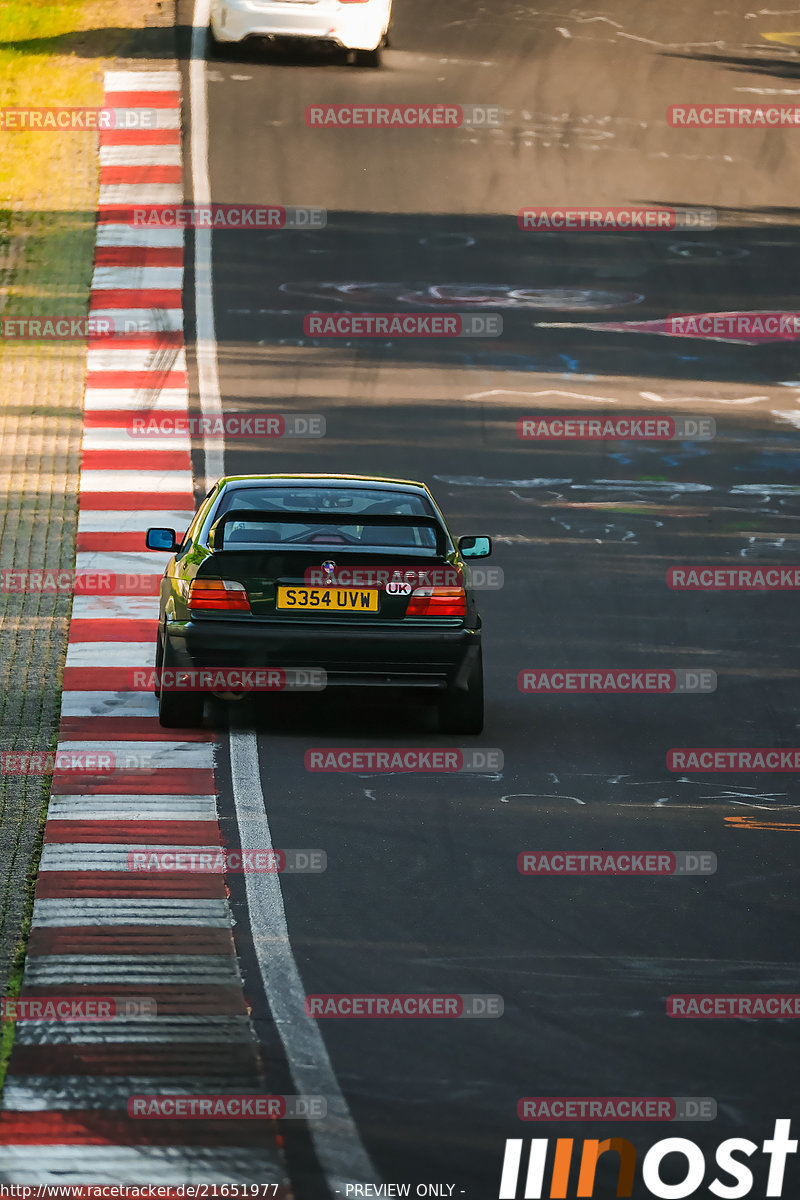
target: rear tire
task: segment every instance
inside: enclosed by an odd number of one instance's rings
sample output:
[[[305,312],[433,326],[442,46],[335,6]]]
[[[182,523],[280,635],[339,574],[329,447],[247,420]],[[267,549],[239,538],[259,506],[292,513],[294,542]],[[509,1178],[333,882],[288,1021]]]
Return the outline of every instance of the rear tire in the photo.
[[[158,718],[160,726],[168,728],[195,728],[203,725],[205,698],[202,692],[176,691],[161,688],[158,697]],[[175,665],[168,644],[162,645],[162,664],[165,670],[175,670]]]
[[[484,721],[484,692],[482,654],[480,650],[471,670],[466,690],[453,688],[449,688],[439,704],[439,727],[441,732],[453,734],[479,734],[483,731]]]
[[[356,50],[355,55],[355,66],[377,69],[381,67],[382,63],[382,45],[380,44],[373,50]]]

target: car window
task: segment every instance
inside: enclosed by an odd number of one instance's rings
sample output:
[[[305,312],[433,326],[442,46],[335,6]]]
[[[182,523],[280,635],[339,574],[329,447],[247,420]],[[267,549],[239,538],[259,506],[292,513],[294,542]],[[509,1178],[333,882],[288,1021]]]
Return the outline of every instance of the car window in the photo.
[[[231,490],[224,495],[214,519],[228,512],[241,512],[243,520],[230,522],[225,528],[224,541],[225,546],[270,544],[330,547],[349,545],[367,548],[401,548],[436,551],[435,531],[413,525],[384,527],[361,523],[352,518],[360,515],[415,516],[435,516],[432,508],[423,497],[409,493],[390,493],[375,489],[296,488],[288,489],[267,487]],[[316,512],[342,517],[336,524],[304,524],[281,522],[280,512]],[[257,521],[247,521],[246,513],[254,510],[275,513],[275,520],[267,522],[262,515]]]

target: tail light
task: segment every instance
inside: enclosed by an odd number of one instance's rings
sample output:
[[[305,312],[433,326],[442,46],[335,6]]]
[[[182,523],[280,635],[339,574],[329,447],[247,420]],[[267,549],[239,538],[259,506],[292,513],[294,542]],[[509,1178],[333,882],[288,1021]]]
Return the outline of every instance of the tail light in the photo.
[[[246,589],[241,583],[231,581],[208,579],[195,579],[190,585],[188,600],[189,608],[201,611],[231,611],[250,612],[250,605]]]
[[[466,617],[466,593],[464,587],[433,587],[421,587],[414,590],[406,611],[406,616],[457,617]]]

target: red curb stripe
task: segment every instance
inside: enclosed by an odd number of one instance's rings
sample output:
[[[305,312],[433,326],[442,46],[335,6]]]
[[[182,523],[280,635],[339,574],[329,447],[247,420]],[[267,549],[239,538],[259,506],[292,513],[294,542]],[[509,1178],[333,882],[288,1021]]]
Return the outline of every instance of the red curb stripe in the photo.
[[[129,491],[89,493],[82,491],[79,498],[80,511],[128,511],[141,510],[146,506],[147,511],[170,511],[181,510],[194,511],[196,507],[193,492],[162,492],[149,496],[139,491]],[[161,576],[154,576],[156,580]]]
[[[13,1054],[14,1074],[48,1076],[71,1075],[138,1076],[168,1077],[182,1075],[203,1077],[220,1076],[227,1079],[233,1076],[241,1076],[243,1093],[258,1085],[259,1073],[255,1047],[205,1042],[196,1042],[189,1045],[163,1043],[154,1047],[131,1044],[83,1044],[15,1045]]]
[[[162,767],[149,773],[142,771],[115,771],[112,775],[74,771],[53,773],[51,795],[92,794],[98,795],[133,794],[194,795],[207,795],[216,794],[213,768],[166,768]],[[97,684],[99,690],[108,690]],[[176,739],[181,736],[176,730]]]
[[[111,533],[85,533],[77,535],[77,551],[134,551],[146,549],[145,542],[145,530],[115,534]],[[142,637],[132,637],[131,640],[149,640],[151,636],[155,637],[155,622],[154,620],[152,632],[148,632]],[[111,634],[108,638],[103,637],[93,638],[77,638],[74,640],[116,640],[115,635]],[[96,625],[97,621],[91,622]]]
[[[132,164],[130,165],[112,165],[102,166],[100,172],[100,186],[108,186],[130,184],[146,184],[150,183],[169,184],[182,182],[182,167],[170,164]]]
[[[153,898],[218,899],[227,897],[223,877],[208,875],[191,875],[185,872],[176,873],[93,871],[49,872],[45,871],[38,874],[35,896],[40,899],[61,898]]]
[[[99,145],[104,146],[129,145],[181,145],[181,129],[132,130],[116,129],[105,129],[99,131]]]
[[[223,928],[206,928],[194,926],[105,926],[34,928],[30,933],[27,950],[28,955],[41,956],[66,954],[77,955],[141,954],[203,954],[234,957],[234,948],[231,930]]]
[[[178,850],[183,847],[222,845],[220,829],[217,821],[180,821],[158,820],[149,821],[115,820],[59,820],[47,820],[44,838],[45,844],[88,843],[92,844],[162,846]],[[175,769],[170,767],[169,774]]]
[[[85,717],[62,717],[59,733],[59,741],[123,741],[127,740],[146,741],[175,741],[173,730],[162,728],[156,717],[144,717],[124,716],[116,717],[89,716]],[[214,742],[217,738],[212,730],[193,729],[180,732],[180,740],[188,742]],[[70,629],[70,642],[74,641],[73,630],[76,623],[73,619]],[[86,621],[79,624],[95,625],[101,622]]]
[[[180,289],[121,289],[93,289],[90,296],[90,311],[110,309],[141,309],[156,308],[182,310],[182,294]]]
[[[137,371],[89,371],[86,377],[86,387],[95,389],[168,388],[187,388],[188,382],[186,370],[166,370],[154,368]]]
[[[169,90],[147,91],[120,91],[106,92],[104,99],[104,108],[154,108],[163,109],[178,108],[180,104],[180,92],[174,89]]]
[[[95,266],[122,267],[149,266],[172,267],[182,267],[184,262],[184,252],[182,247],[136,246],[97,246],[95,256]]]
[[[131,450],[83,450],[81,464],[81,470],[93,469],[128,470],[135,472],[146,470],[191,470],[191,456],[188,450],[162,450],[146,449],[141,440],[139,445],[132,445]],[[138,548],[145,548],[142,543]]]
[[[117,619],[72,619],[69,631],[69,643],[100,642],[114,642],[118,643],[139,642],[147,643],[150,648],[155,642],[158,626],[158,618],[137,620]],[[82,544],[81,538],[104,537],[119,539],[129,536],[138,538],[136,547],[114,543],[121,549],[141,548],[144,542],[144,533],[133,535],[78,535],[78,551],[113,549],[112,545],[94,545]],[[89,719],[93,725],[103,718],[93,717]]]
[[[3,1111],[0,1115],[0,1145],[99,1145],[224,1146],[243,1148],[263,1145],[266,1125],[273,1132],[273,1126],[268,1120],[185,1120],[175,1119],[141,1120],[130,1118],[124,1113],[69,1110],[58,1112],[30,1112],[18,1113]],[[285,1200],[289,1193],[281,1186],[277,1191],[270,1190],[270,1196]],[[252,1092],[260,1095],[261,1087],[253,1087]]]
[[[105,844],[109,846],[140,845],[148,847],[166,847],[171,851],[180,852],[183,848],[223,846],[218,821],[134,820],[68,820],[57,819],[46,821],[44,844]]]

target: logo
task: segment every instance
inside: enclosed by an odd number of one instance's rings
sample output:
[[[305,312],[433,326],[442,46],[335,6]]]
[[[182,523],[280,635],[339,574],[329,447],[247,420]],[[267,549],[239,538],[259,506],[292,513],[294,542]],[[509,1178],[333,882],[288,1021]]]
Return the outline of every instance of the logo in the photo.
[[[335,561],[331,560],[327,560],[320,564],[325,575],[323,582],[324,586],[331,586],[333,579],[333,574],[337,565]]]

